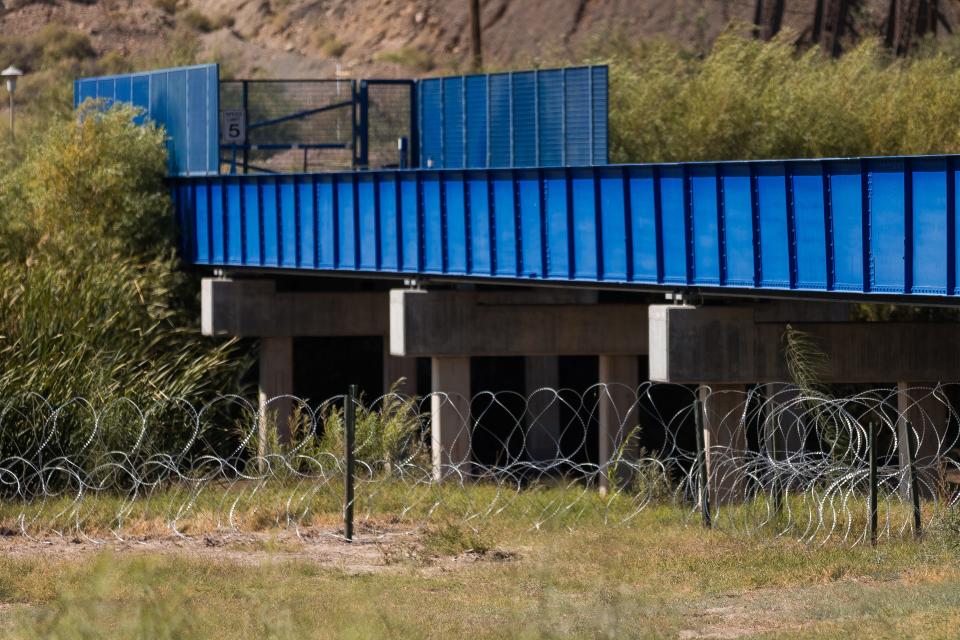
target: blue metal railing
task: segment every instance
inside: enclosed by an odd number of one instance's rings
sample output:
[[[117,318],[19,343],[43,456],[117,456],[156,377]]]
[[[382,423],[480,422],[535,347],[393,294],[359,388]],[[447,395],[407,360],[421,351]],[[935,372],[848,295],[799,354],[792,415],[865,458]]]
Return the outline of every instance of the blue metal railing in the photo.
[[[375,171],[271,176],[180,177],[172,180],[177,210],[183,228],[185,259],[197,265],[390,275],[418,275],[536,283],[572,283],[677,289],[696,288],[735,291],[931,296],[957,296],[957,156],[932,156],[520,169]]]

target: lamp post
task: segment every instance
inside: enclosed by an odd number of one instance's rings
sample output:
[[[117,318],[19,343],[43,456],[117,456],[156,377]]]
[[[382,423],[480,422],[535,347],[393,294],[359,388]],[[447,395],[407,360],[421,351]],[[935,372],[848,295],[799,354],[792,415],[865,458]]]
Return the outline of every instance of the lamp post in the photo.
[[[11,65],[2,71],[0,74],[5,81],[7,90],[9,95],[10,123],[10,132],[11,140],[13,140],[15,135],[15,123],[14,96],[16,88],[17,79],[25,74],[21,70]]]

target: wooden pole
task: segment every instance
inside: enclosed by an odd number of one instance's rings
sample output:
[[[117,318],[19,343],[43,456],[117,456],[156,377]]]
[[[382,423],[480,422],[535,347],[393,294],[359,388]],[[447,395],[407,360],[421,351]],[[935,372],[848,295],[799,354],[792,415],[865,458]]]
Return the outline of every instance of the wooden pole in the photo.
[[[468,0],[469,14],[472,67],[473,71],[478,71],[483,67],[482,52],[482,44],[480,0]]]

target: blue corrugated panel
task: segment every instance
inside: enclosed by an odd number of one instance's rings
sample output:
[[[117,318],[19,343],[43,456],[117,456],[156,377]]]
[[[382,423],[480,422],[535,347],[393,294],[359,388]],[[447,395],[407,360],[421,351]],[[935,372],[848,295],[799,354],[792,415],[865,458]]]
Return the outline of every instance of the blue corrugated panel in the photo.
[[[487,149],[488,151],[487,136],[488,131],[487,122],[488,115],[487,92],[488,77],[479,75],[465,77],[465,115],[466,121],[471,124],[465,130],[466,140],[466,167],[482,167],[488,164]]]
[[[443,87],[441,79],[430,79],[421,81],[418,86],[418,115],[420,119],[419,131],[420,135],[420,159],[423,167],[443,167],[443,103],[442,94]]]
[[[564,146],[564,70],[546,70],[538,73],[537,92],[537,119],[538,151],[537,164],[541,166],[565,166]]]
[[[601,165],[607,163],[608,76],[607,67],[597,66],[429,79],[418,81],[418,95],[421,124],[420,136],[421,166],[430,168],[539,167],[577,165]]]
[[[487,98],[488,108],[488,113],[486,134],[489,141],[490,149],[489,162],[479,166],[500,167],[507,167],[512,166],[513,161],[511,115],[511,83],[509,74],[494,74],[489,76],[487,85],[489,93]]]
[[[289,176],[178,178],[173,185],[187,260],[200,265],[300,269],[319,272],[343,271],[374,276],[412,274],[473,278],[485,281],[576,283],[750,292],[792,292],[796,295],[951,296],[957,295],[957,159],[953,156],[930,157],[672,164],[593,167],[389,171]]]
[[[604,66],[595,66],[590,68],[590,88],[592,115],[592,131],[591,135],[592,151],[591,164],[607,164],[609,160],[608,145],[608,111],[609,107],[608,88],[608,68]]]
[[[89,99],[102,99],[107,107],[115,102],[126,102],[144,110],[145,115],[164,128],[168,135],[169,172],[174,175],[205,175],[219,173],[219,76],[218,65],[198,65],[200,66],[165,69],[143,73],[79,79],[74,82],[74,107]]]
[[[449,168],[463,168],[465,159],[465,131],[466,127],[465,112],[464,78],[460,77],[442,78],[442,116],[441,123],[443,139],[443,159],[442,166]]]
[[[538,117],[536,101],[536,72],[516,72],[511,75],[511,91],[512,95],[510,128],[512,132],[513,148],[513,158],[511,166],[516,167],[531,167],[537,165],[537,127]]]

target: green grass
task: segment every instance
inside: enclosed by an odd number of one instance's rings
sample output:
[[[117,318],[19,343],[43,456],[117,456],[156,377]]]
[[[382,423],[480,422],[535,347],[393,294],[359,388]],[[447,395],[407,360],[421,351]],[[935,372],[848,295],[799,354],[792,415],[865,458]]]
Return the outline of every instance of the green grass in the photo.
[[[129,505],[123,531],[146,540],[168,537],[142,554],[133,542],[116,551],[81,550],[70,542],[71,502],[66,498],[48,501],[43,513],[65,512],[61,519],[41,520],[46,526],[67,525],[67,539],[50,546],[7,537],[0,560],[0,633],[10,638],[238,638],[469,637],[497,638],[664,637],[848,637],[866,634],[879,637],[945,636],[960,622],[960,537],[953,526],[931,527],[925,541],[887,539],[876,548],[831,542],[820,546],[739,529],[734,525],[765,507],[761,500],[728,511],[718,530],[704,530],[686,508],[653,503],[630,519],[636,508],[629,498],[603,498],[578,486],[537,488],[517,495],[491,485],[414,487],[381,480],[358,491],[359,540],[353,547],[327,537],[319,548],[311,532],[301,541],[288,530],[289,500],[306,489],[293,484],[213,486],[198,495],[179,523],[191,540],[171,539],[166,520],[191,496],[168,489]],[[339,524],[340,482],[332,480],[329,489],[310,494],[310,506],[295,523],[314,532],[335,532]],[[116,496],[81,502],[83,529],[106,541],[122,500]],[[8,501],[0,504],[0,525],[10,526],[25,506]],[[222,531],[231,512],[236,533],[209,538],[208,533]],[[351,549],[369,552],[353,572]],[[531,525],[544,511],[558,513],[537,528]],[[373,536],[379,527],[406,535]],[[465,513],[498,513],[464,520]],[[802,506],[802,498],[794,495],[790,505]],[[901,516],[899,504],[888,505]]]
[[[502,519],[474,534],[440,528],[422,536],[427,544],[434,535],[445,549],[433,553],[460,553],[471,536],[479,536],[508,560],[485,559],[437,566],[414,554],[394,557],[394,570],[355,576],[308,558],[286,559],[283,544],[267,549],[269,558],[256,566],[194,554],[147,556],[102,553],[70,559],[0,557],[0,626],[10,638],[140,638],[177,638],[530,637],[673,637],[686,630],[689,636],[727,633],[723,637],[900,637],[949,635],[960,621],[960,570],[955,553],[937,542],[888,544],[877,548],[810,547],[785,541],[763,542],[686,525],[685,515],[672,508],[658,507],[643,512],[630,527],[609,527],[593,518],[573,530],[535,531]]]

